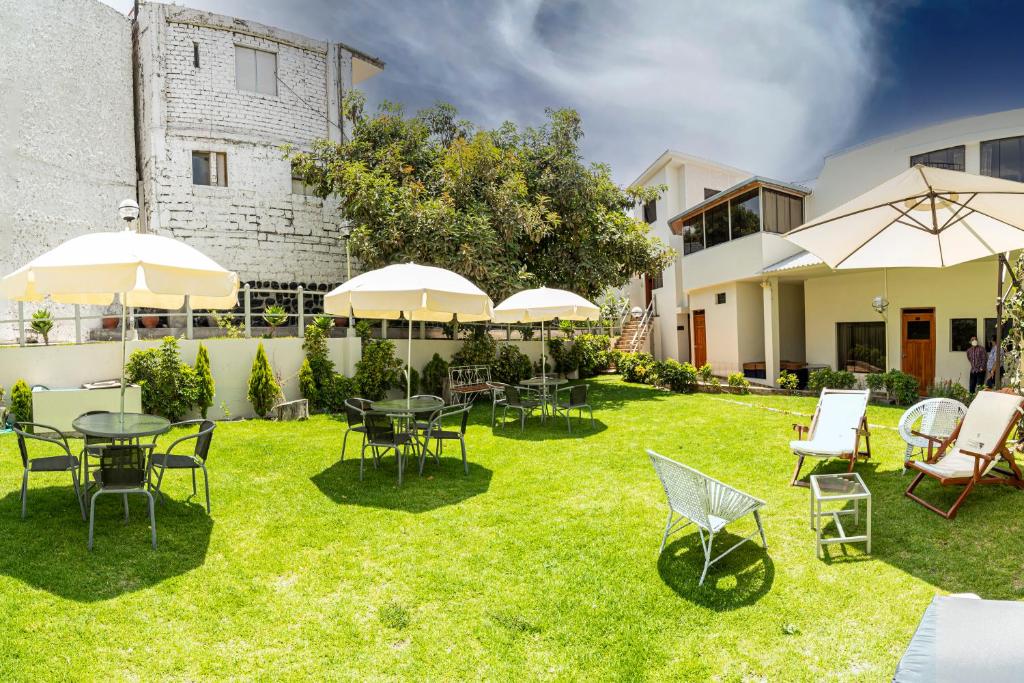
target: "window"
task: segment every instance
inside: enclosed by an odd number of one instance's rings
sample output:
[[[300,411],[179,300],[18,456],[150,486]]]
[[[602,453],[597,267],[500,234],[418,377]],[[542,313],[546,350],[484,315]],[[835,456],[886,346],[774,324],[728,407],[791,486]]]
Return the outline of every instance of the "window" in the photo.
[[[704,214],[705,220],[705,229],[706,247],[710,248],[714,246],[729,241],[729,233],[728,204],[724,203],[709,210]]]
[[[200,67],[199,46],[198,42],[193,42],[193,65],[196,69]]]
[[[760,231],[759,191],[756,189],[730,200],[731,228],[731,238],[734,239]]]
[[[920,164],[932,167],[958,171],[965,171],[965,146],[961,145],[910,156],[910,166]]]
[[[646,223],[650,224],[655,222],[657,220],[656,199],[652,199],[643,204],[643,217]]]
[[[293,166],[291,177],[291,190],[292,194],[311,196],[316,196],[316,192],[314,187],[306,183],[304,177],[296,172],[295,168]]]
[[[995,337],[996,323],[996,318],[985,318],[984,323],[984,338],[978,340],[981,344],[985,345]],[[1000,338],[1001,340],[1006,338],[1012,326],[1011,320],[1004,320],[1003,327]]]
[[[663,272],[659,271],[657,273],[650,277],[651,287],[652,290],[661,288],[664,286],[663,281]]]
[[[970,341],[971,337],[977,336],[978,327],[976,318],[955,318],[951,320],[951,351],[966,351],[970,346]]]
[[[704,188],[704,201],[720,193],[720,190],[708,188]]]
[[[227,173],[226,154],[222,152],[214,152],[192,151],[192,176],[194,185],[201,185],[226,187],[228,178]]]
[[[1022,144],[1024,144],[1024,137],[1015,137],[981,142],[981,174],[983,175],[1018,181],[1024,180],[1022,173]]]
[[[683,249],[684,255],[690,254],[704,249],[704,236],[703,213],[695,217],[690,219],[683,223],[682,233],[683,239]]]
[[[763,192],[764,198],[764,224],[763,229],[767,232],[784,234],[797,227],[803,223],[803,198],[771,190],[766,188]]]
[[[277,95],[277,57],[276,53],[235,45],[236,87],[240,90],[255,92],[268,95]]]
[[[727,300],[726,292],[720,292],[716,294],[716,304],[725,304]]]
[[[837,369],[854,372],[884,372],[886,367],[885,344],[885,322],[843,322],[837,324],[837,346],[838,352]]]

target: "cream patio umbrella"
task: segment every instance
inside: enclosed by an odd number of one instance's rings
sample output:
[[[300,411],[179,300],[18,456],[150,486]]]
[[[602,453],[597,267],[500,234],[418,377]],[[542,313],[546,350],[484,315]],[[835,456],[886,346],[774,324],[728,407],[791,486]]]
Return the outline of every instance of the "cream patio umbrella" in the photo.
[[[576,321],[597,320],[600,316],[600,308],[584,298],[572,292],[560,289],[543,287],[535,289],[524,290],[510,296],[494,308],[494,323],[526,323],[541,322],[541,364],[543,380],[546,384],[546,358],[544,342],[544,323],[555,319]]]
[[[998,304],[997,343],[1001,335],[1003,268],[1008,266],[1007,253],[1024,247],[1024,183],[919,165],[915,165],[886,182],[788,233],[785,237],[818,257],[834,269],[909,267],[941,268],[994,255],[998,257]]]
[[[411,394],[410,372],[413,322],[449,322],[454,317],[461,322],[474,322],[491,320],[494,305],[488,295],[463,276],[442,268],[411,263],[391,265],[358,275],[327,294],[324,301],[325,314],[376,319],[407,319],[409,333],[406,376],[407,401]]]
[[[188,296],[192,307],[206,309],[233,308],[237,303],[238,277],[192,247],[173,239],[152,234],[141,234],[128,229],[123,231],[91,233],[76,237],[43,254],[0,280],[0,296],[17,301],[40,301],[47,297],[59,304],[110,305],[117,297],[122,305],[122,336],[121,413],[123,420],[124,408],[124,372],[126,357],[126,307],[148,307],[172,310],[182,308]]]

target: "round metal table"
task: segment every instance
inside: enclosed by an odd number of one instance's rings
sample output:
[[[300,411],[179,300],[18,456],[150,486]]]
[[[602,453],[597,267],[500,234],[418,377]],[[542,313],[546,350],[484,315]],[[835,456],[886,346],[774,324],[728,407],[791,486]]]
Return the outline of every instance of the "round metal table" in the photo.
[[[519,385],[525,387],[535,389],[539,388],[541,392],[541,398],[542,404],[541,417],[542,421],[546,420],[547,409],[549,404],[553,402],[555,397],[555,392],[549,392],[549,387],[556,389],[560,386],[567,384],[569,380],[563,378],[553,377],[535,377],[520,381]]]
[[[406,414],[418,414],[432,412],[443,407],[445,403],[440,398],[434,397],[416,397],[409,399],[390,399],[372,402],[371,407],[372,411],[395,414],[399,413]]]
[[[71,423],[74,430],[87,436],[109,439],[116,442],[126,442],[149,436],[155,436],[169,432],[171,423],[168,419],[159,416],[137,413],[125,413],[123,416],[118,412],[81,415]]]

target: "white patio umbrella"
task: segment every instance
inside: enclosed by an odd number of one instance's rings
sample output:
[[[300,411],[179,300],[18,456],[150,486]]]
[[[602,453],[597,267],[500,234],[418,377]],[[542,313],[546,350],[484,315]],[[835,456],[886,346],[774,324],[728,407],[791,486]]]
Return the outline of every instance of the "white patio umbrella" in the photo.
[[[233,308],[237,303],[238,277],[192,247],[170,238],[151,234],[141,234],[129,229],[119,232],[100,232],[78,236],[45,253],[0,280],[0,296],[17,301],[40,301],[47,297],[60,304],[110,305],[118,297],[122,305],[122,336],[121,413],[123,419],[124,409],[124,369],[126,358],[126,307],[148,307],[172,310],[182,308],[188,296],[193,308],[210,309]]]
[[[541,322],[541,356],[542,378],[546,383],[546,356],[544,342],[544,323],[556,319],[577,321],[598,319],[600,315],[600,308],[584,298],[572,292],[560,289],[543,287],[534,289],[524,290],[512,295],[494,307],[494,323],[526,323]]]
[[[494,305],[488,295],[463,276],[442,268],[409,263],[392,265],[358,275],[325,295],[324,312],[334,315],[376,319],[406,319],[408,323],[409,341],[407,349],[407,401],[411,394],[410,371],[411,370],[412,322],[449,322],[454,317],[461,322],[474,322],[491,320]]]

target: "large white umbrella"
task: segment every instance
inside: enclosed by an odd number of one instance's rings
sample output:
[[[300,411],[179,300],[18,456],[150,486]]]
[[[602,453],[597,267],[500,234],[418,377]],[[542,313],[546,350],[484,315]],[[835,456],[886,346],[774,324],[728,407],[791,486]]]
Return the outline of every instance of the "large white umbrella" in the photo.
[[[407,401],[411,393],[410,371],[411,365],[412,321],[449,322],[455,316],[461,323],[491,320],[494,305],[488,295],[463,276],[442,268],[408,263],[391,265],[361,274],[333,290],[325,296],[324,312],[334,315],[376,319],[407,319],[409,335],[406,373]]]
[[[510,296],[494,308],[494,323],[541,323],[541,363],[543,380],[546,384],[546,358],[544,342],[544,323],[555,319],[576,321],[589,320],[597,320],[600,316],[600,308],[584,298],[572,292],[560,289],[543,287],[535,289],[524,290]]]
[[[171,238],[125,230],[120,232],[90,233],[76,237],[43,254],[0,280],[0,296],[17,301],[40,301],[47,297],[58,303],[97,305],[109,305],[118,297],[122,305],[122,347],[121,414],[124,414],[124,368],[126,357],[126,307],[148,307],[175,310],[183,306],[187,296],[193,308],[211,309],[232,308],[237,304],[238,277],[192,247]]]

